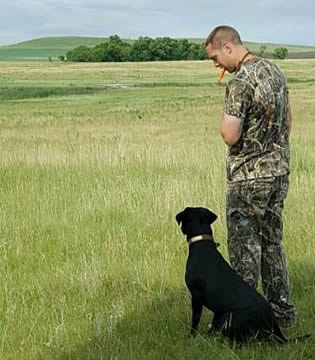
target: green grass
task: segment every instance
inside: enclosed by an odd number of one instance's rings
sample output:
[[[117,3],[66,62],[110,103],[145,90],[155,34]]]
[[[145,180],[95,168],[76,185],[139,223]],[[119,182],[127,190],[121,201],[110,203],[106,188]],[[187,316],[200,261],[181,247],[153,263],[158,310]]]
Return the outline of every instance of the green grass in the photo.
[[[315,349],[314,335],[306,344],[292,344],[279,348],[259,344],[241,349],[231,348],[222,338],[207,338],[205,329],[211,318],[210,312],[204,311],[199,337],[192,341],[187,339],[190,317],[190,298],[183,279],[187,252],[185,241],[175,221],[175,214],[189,204],[210,207],[219,217],[214,226],[214,233],[223,255],[227,257],[225,219],[225,148],[217,130],[222,113],[225,89],[214,85],[219,74],[208,61],[133,64],[78,64],[3,62],[0,71],[1,91],[0,114],[0,229],[0,359],[46,360],[131,359],[182,359],[263,360],[312,359]],[[285,245],[288,257],[293,301],[298,311],[298,327],[285,332],[290,337],[308,332],[315,333],[313,300],[315,295],[314,238],[315,159],[314,84],[315,71],[315,61],[284,61],[279,63],[289,77],[297,80],[289,83],[294,121],[292,133],[292,169],[290,190],[285,209]],[[128,87],[106,88],[106,84],[120,84]]]
[[[16,100],[38,98],[43,98],[59,96],[76,95],[88,95],[94,94],[98,92],[104,92],[104,89],[95,87],[74,87],[68,86],[70,87],[18,87],[0,88],[0,100]]]

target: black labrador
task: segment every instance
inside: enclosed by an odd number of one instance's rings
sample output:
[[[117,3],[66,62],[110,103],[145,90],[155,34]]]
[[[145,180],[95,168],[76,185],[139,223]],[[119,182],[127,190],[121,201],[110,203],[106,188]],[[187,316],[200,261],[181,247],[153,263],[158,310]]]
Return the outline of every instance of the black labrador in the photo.
[[[188,208],[176,215],[177,222],[187,239],[189,246],[189,254],[186,266],[185,280],[192,297],[192,323],[190,335],[194,337],[197,333],[203,306],[211,310],[214,314],[211,328],[208,333],[219,332],[226,336],[232,341],[241,344],[257,340],[261,341],[271,340],[279,344],[283,344],[289,341],[283,334],[274,315],[272,308],[269,302],[253,288],[244,281],[229,265],[217,249],[218,244],[214,242],[211,225],[217,218],[216,214],[205,208]],[[307,338],[309,334],[298,339]]]

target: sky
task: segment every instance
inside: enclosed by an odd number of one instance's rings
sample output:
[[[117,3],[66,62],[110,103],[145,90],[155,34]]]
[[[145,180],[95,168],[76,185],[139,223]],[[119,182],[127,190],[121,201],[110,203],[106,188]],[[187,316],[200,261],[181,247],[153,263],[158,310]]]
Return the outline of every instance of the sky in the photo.
[[[315,46],[315,0],[309,0],[211,0],[90,0],[13,0],[9,1],[1,0],[0,7],[0,45],[7,45],[49,36],[79,36],[106,37],[116,34],[123,39],[136,39],[140,36],[159,37],[168,36],[174,38],[206,38],[210,31],[217,25],[229,25],[235,27],[239,32],[243,40],[247,41]]]

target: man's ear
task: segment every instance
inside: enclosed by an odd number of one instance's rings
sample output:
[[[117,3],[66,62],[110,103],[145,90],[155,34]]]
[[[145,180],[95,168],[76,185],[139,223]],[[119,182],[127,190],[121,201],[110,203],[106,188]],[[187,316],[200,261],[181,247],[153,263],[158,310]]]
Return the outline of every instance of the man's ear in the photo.
[[[226,53],[231,54],[232,52],[232,48],[230,43],[228,42],[223,42],[222,44],[222,48]]]

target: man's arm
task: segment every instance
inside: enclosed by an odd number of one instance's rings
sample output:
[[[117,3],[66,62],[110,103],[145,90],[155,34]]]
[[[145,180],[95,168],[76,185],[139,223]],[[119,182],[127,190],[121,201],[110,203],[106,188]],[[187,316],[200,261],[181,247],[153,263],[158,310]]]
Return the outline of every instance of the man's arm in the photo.
[[[220,126],[220,132],[224,142],[229,146],[231,146],[237,143],[241,135],[241,119],[235,116],[224,113],[223,119]]]

